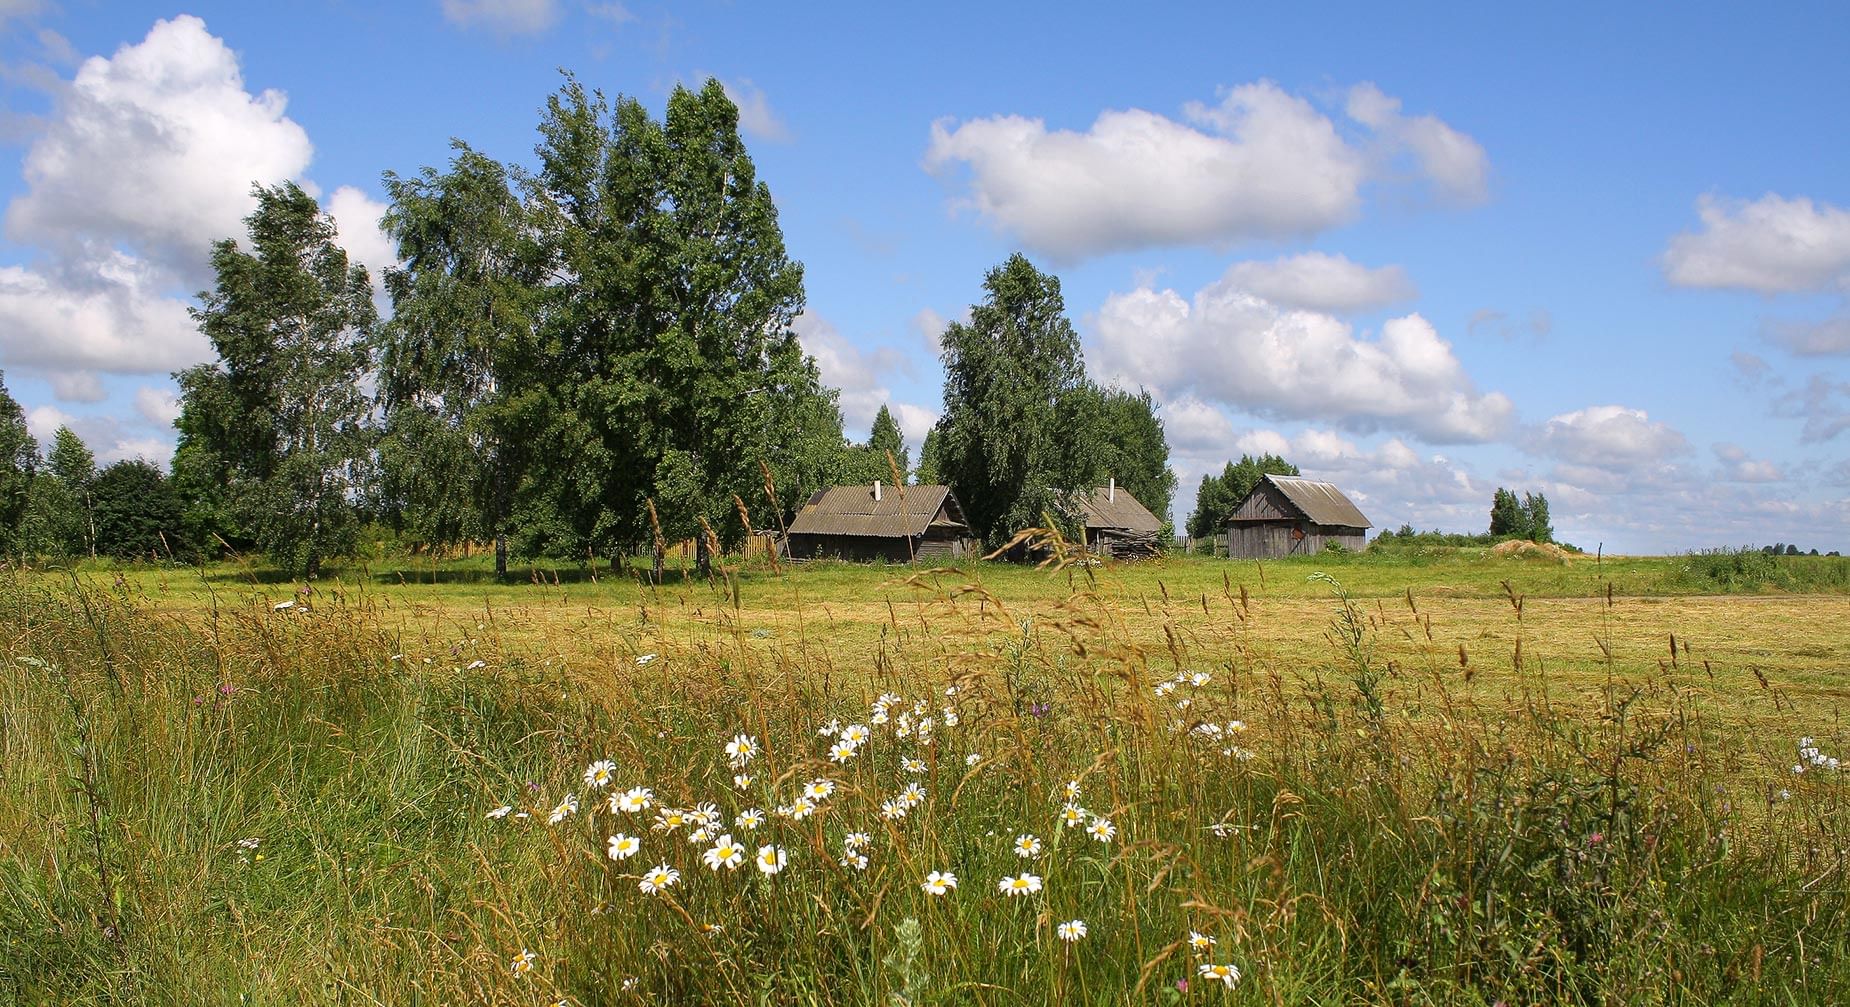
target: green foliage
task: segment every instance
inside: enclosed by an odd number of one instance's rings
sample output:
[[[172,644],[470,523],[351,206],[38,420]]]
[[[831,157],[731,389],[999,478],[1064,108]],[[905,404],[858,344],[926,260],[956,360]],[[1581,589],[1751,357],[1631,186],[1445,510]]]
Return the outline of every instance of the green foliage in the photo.
[[[1074,412],[1084,410],[1095,395],[1087,385],[1078,336],[1066,316],[1058,278],[1038,270],[1019,252],[986,274],[984,303],[972,306],[970,323],[953,322],[941,336],[945,411],[937,425],[930,464],[957,494],[976,534],[995,547],[1019,530],[1038,526],[1060,510],[1057,492],[1097,486],[1105,471],[1098,453],[1072,449]]]
[[[1068,432],[1069,450],[1094,456],[1104,478],[1115,478],[1120,489],[1126,490],[1166,525],[1171,521],[1170,510],[1177,479],[1168,462],[1169,452],[1162,421],[1158,418],[1156,404],[1146,389],[1134,394],[1118,388],[1099,388],[1089,384],[1076,393],[1061,428]]]
[[[66,425],[56,431],[44,468],[32,481],[24,538],[28,551],[43,555],[78,556],[94,554],[94,513],[93,486],[97,474],[93,455],[78,435]]]
[[[728,545],[744,538],[735,497],[763,528],[813,490],[834,480],[844,461],[840,414],[790,326],[803,305],[802,268],[786,254],[775,205],[738,136],[738,112],[715,79],[696,91],[676,86],[659,123],[632,97],[610,102],[570,77],[542,112],[537,171],[523,179],[524,218],[545,273],[529,317],[537,320],[533,353],[516,361],[511,403],[536,459],[513,499],[522,548],[580,557],[648,547],[654,540],[646,502],[664,486],[679,494],[667,510],[712,524]],[[761,464],[769,466],[777,501],[767,502]]]
[[[14,554],[21,549],[32,481],[39,465],[38,447],[27,427],[23,410],[4,385],[4,373],[0,371],[0,554]]]
[[[385,419],[380,444],[379,510],[418,541],[439,546],[494,539],[498,572],[506,575],[506,539],[517,507],[545,508],[547,496],[532,493],[533,481],[547,478],[546,465],[534,448],[552,418],[541,405],[548,395],[547,350],[541,342],[537,314],[546,283],[545,251],[534,237],[529,215],[504,166],[458,142],[447,174],[428,167],[411,179],[388,172],[384,183],[392,202],[383,227],[396,240],[402,267],[387,269],[385,282],[394,304],[393,318],[380,328],[380,403]]]
[[[1493,497],[1489,533],[1494,539],[1521,538],[1536,542],[1554,542],[1554,536],[1545,495],[1525,493],[1520,501],[1512,491],[1499,487]]]
[[[1187,527],[1192,539],[1207,539],[1223,532],[1234,511],[1266,474],[1296,476],[1301,474],[1298,467],[1277,456],[1268,453],[1257,458],[1243,454],[1237,462],[1229,461],[1219,476],[1205,475],[1198,489],[1196,506],[1188,520]]]
[[[356,505],[372,443],[366,422],[369,406],[359,383],[370,364],[370,343],[376,318],[368,276],[335,242],[335,225],[312,198],[292,182],[274,188],[256,187],[257,208],[246,220],[250,251],[230,238],[215,244],[211,260],[218,279],[192,314],[218,354],[218,362],[177,374],[183,393],[180,449],[191,457],[176,462],[190,490],[217,476],[225,482],[226,494],[202,500],[189,523],[215,525],[212,511],[223,507],[283,569],[313,578],[325,557],[345,555],[355,547],[360,518]]]
[[[864,445],[851,445],[847,448],[839,479],[843,484],[866,485],[877,479],[892,485],[896,467],[901,482],[907,481],[910,470],[909,450],[905,444],[903,435],[887,407],[882,405],[872,425],[869,442]]]
[[[98,474],[93,485],[97,552],[122,559],[185,556],[189,551],[182,531],[184,508],[173,487],[160,469],[142,460],[136,459],[114,463]]]
[[[1787,556],[1749,547],[1714,549],[1690,553],[1678,559],[1673,580],[1681,586],[1699,591],[1754,592],[1773,590],[1794,592],[1850,590],[1850,558],[1834,556]]]

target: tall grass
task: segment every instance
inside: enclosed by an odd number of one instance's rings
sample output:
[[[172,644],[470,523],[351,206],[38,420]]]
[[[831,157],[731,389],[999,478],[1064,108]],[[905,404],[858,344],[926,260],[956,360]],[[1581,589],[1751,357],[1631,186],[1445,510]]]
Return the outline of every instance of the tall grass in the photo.
[[[1836,755],[1847,741],[1824,716],[1776,699],[1792,737],[1747,736],[1707,722],[1700,682],[1650,655],[1611,655],[1605,687],[1570,698],[1549,687],[1546,655],[1474,656],[1429,645],[1418,662],[1382,663],[1374,643],[1390,620],[1328,581],[1331,647],[1323,662],[1287,665],[1256,645],[1245,594],[1188,601],[1214,617],[1205,630],[1164,605],[1161,636],[1131,634],[1110,575],[1085,570],[1053,617],[1029,620],[973,579],[920,575],[868,662],[845,663],[812,631],[766,641],[732,616],[724,587],[648,594],[601,639],[550,648],[503,643],[494,610],[425,638],[399,638],[366,605],[217,606],[197,618],[167,617],[122,590],[0,584],[0,990],[27,1003],[805,1003],[1836,1003],[1850,986],[1845,783],[1825,765],[1791,772],[1800,734]],[[712,802],[748,855],[740,871],[708,871],[687,832],[651,829],[654,812]],[[602,757],[615,761],[615,787],[653,789],[649,815],[613,814],[582,772]],[[866,725],[873,736],[844,764],[828,761],[827,721]],[[819,777],[838,788],[803,820],[775,815]],[[650,609],[703,606],[703,631],[666,633]],[[681,883],[651,896],[638,877],[660,862],[679,868]],[[1038,895],[1005,898],[996,883],[1028,870],[1045,882]],[[785,871],[761,875],[749,856],[768,843],[786,851]],[[865,871],[843,864],[847,832],[870,833]],[[901,819],[879,811],[914,781],[926,796]],[[619,831],[643,840],[635,859],[611,860],[606,839]],[[721,746],[743,733],[762,751],[741,770]],[[941,897],[920,889],[930,871],[953,871],[960,885]],[[1073,828],[1059,821],[1072,782],[1087,813]],[[1233,988],[1199,973],[1203,963],[1238,966]],[[772,812],[755,832],[734,824],[748,806]],[[902,697],[876,725],[872,705],[883,692]],[[555,825],[547,814],[569,794],[582,803]],[[1014,855],[1022,833],[1042,839],[1038,857]],[[1055,927],[1077,918],[1088,933],[1068,944]],[[1116,829],[1105,843],[1085,831],[1097,818]]]

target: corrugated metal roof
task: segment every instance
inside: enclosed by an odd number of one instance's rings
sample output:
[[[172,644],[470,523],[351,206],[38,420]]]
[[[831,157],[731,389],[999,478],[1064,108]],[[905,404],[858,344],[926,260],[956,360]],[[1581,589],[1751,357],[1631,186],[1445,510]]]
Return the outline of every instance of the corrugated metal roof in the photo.
[[[1308,520],[1316,524],[1363,528],[1373,527],[1371,522],[1334,484],[1296,477],[1267,474],[1262,480],[1271,484]]]
[[[1077,503],[1085,518],[1086,528],[1091,529],[1108,528],[1129,530],[1134,532],[1155,533],[1160,531],[1163,523],[1121,486],[1115,489],[1115,500],[1110,487],[1097,487],[1085,494]]]
[[[797,514],[788,529],[788,534],[888,537],[918,536],[934,523],[968,531],[960,507],[945,485],[882,486],[881,500],[874,500],[874,487],[870,484],[833,487],[815,494]]]

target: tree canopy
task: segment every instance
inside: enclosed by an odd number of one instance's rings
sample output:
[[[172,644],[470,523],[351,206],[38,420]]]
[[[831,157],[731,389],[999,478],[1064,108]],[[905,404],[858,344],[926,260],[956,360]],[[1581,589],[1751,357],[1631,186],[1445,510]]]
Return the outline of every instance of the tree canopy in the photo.
[[[1554,536],[1545,495],[1524,493],[1520,501],[1514,492],[1499,486],[1494,494],[1490,517],[1489,534],[1499,538],[1522,538],[1537,542],[1554,542]]]
[[[372,331],[377,319],[369,277],[335,242],[335,225],[312,197],[290,181],[274,188],[256,187],[257,207],[246,220],[250,250],[229,238],[215,244],[211,259],[218,281],[192,313],[219,358],[177,375],[183,391],[180,445],[189,486],[219,481],[226,491],[217,501],[283,569],[314,577],[323,558],[351,551],[360,521],[356,504],[370,455],[369,404],[360,382],[369,369]]]

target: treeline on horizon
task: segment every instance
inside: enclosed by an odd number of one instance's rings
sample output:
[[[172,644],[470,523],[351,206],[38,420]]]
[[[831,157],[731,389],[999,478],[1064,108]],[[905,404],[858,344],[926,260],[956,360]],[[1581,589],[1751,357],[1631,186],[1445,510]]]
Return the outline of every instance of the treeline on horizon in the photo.
[[[0,542],[7,555],[154,555],[193,560],[261,551],[290,575],[310,576],[382,530],[420,550],[493,542],[501,573],[509,556],[612,561],[693,539],[701,550],[736,548],[756,529],[776,528],[817,488],[883,479],[951,484],[979,537],[995,546],[1021,528],[1075,518],[1068,494],[1114,479],[1155,513],[1167,515],[1176,484],[1153,398],[1092,382],[1055,278],[1017,253],[985,275],[983,301],[941,335],[945,412],[913,458],[890,411],[881,407],[866,445],[847,441],[838,401],[791,328],[804,305],[803,267],[787,254],[773,201],[738,135],[738,112],[717,81],[674,91],[659,121],[631,97],[612,101],[569,76],[542,108],[533,168],[498,163],[457,139],[448,166],[383,176],[390,204],[382,223],[400,262],[384,272],[389,318],[374,307],[372,278],[338,246],[333,221],[298,185],[256,186],[246,234],[213,245],[215,283],[192,312],[217,359],[175,373],[182,401],[170,472],[137,460],[96,471],[93,454],[66,428],[42,457],[17,403],[0,388]]]

